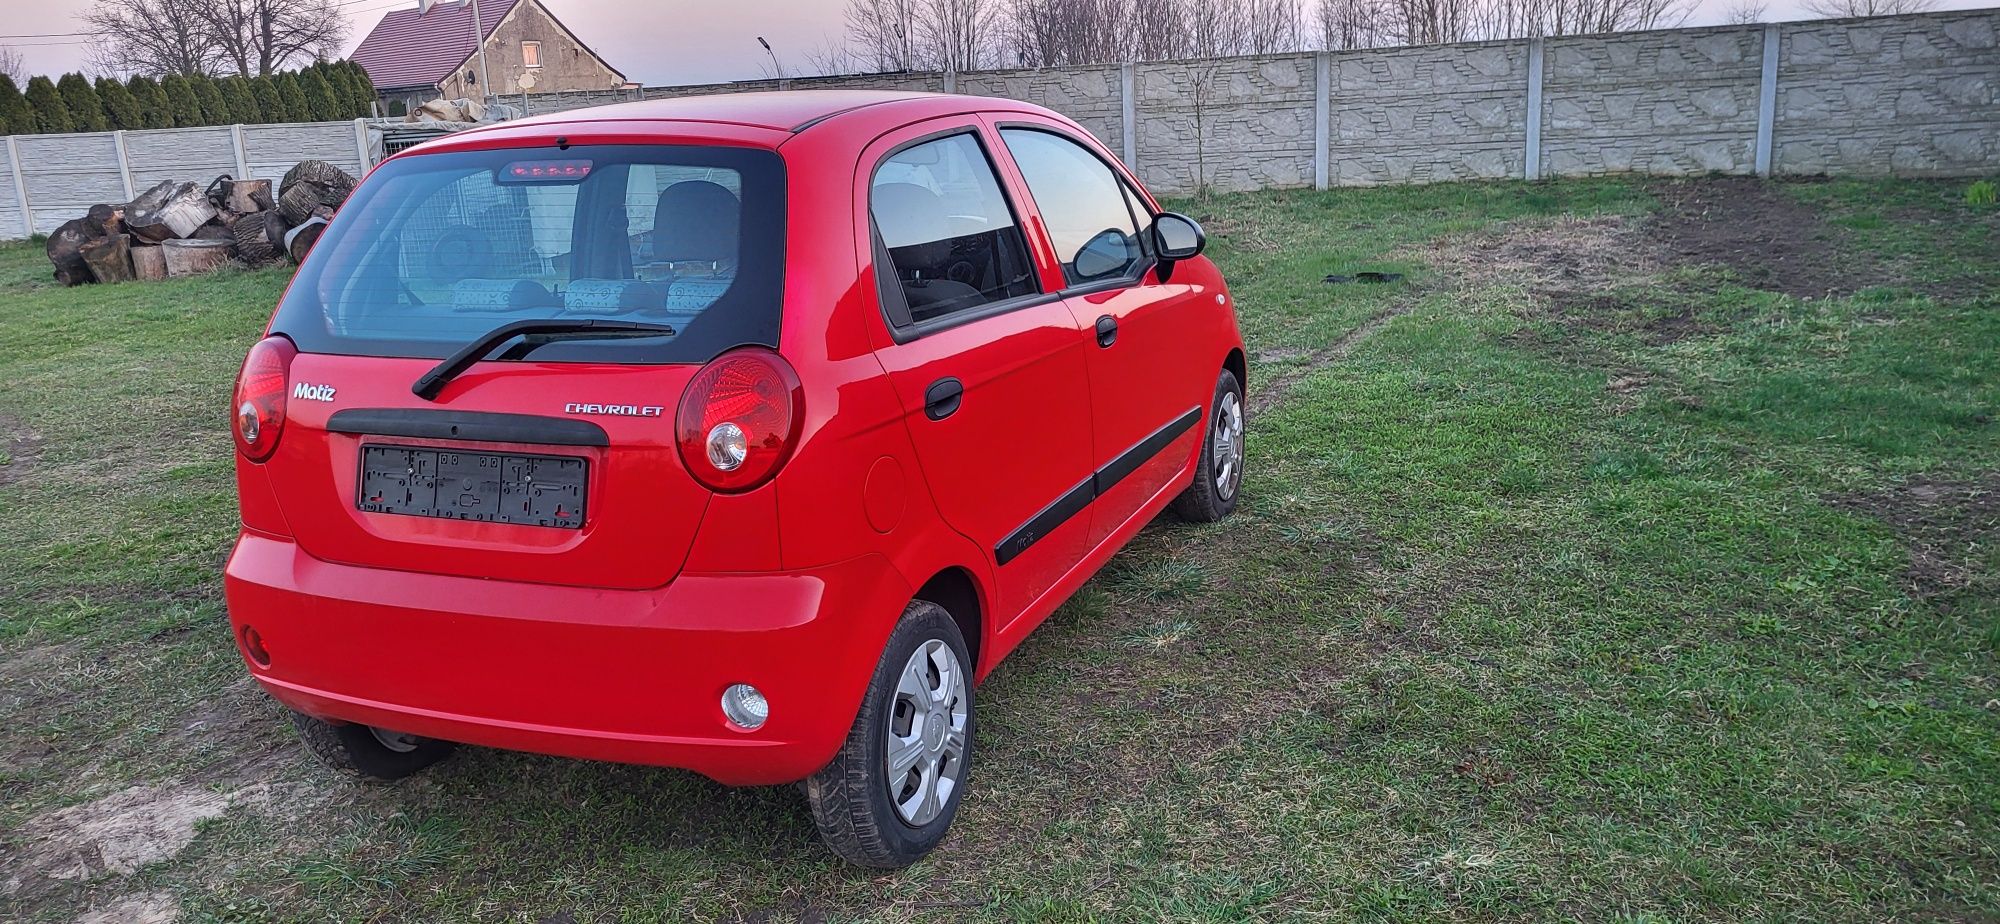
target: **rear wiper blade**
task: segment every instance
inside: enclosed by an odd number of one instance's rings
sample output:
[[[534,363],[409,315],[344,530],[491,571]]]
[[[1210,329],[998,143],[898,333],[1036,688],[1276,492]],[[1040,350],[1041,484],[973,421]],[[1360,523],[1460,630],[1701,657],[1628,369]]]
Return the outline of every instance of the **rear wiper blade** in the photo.
[[[514,322],[498,327],[475,339],[419,378],[412,386],[412,393],[425,400],[433,400],[447,383],[484,358],[497,347],[517,337],[529,337],[544,343],[560,340],[674,335],[675,330],[668,324],[598,319],[535,319]]]

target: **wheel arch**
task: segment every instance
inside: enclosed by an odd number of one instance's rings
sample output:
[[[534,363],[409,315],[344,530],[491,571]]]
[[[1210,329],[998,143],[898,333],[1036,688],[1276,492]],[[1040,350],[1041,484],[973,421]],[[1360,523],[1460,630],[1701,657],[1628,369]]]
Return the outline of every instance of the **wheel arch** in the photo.
[[[1223,368],[1234,375],[1240,388],[1247,394],[1248,387],[1246,358],[1242,347],[1232,347],[1224,358]]]
[[[934,574],[917,590],[914,597],[934,604],[946,610],[957,624],[966,643],[976,677],[981,673],[981,652],[983,647],[987,608],[983,605],[980,586],[970,570],[961,566],[950,566]]]

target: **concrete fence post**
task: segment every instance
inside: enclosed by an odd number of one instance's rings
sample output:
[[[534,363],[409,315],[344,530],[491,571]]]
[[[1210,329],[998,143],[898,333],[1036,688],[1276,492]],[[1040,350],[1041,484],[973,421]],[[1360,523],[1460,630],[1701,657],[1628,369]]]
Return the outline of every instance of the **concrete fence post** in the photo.
[[[36,231],[16,137],[10,134],[6,139],[6,143],[11,171],[16,193],[16,200],[21,216],[25,236],[31,237]]]
[[[367,121],[361,117],[354,120],[355,141],[358,163],[363,174],[373,166],[370,147],[368,143],[368,134]]]
[[[1526,111],[1524,115],[1525,125],[1525,142],[1523,179],[1533,181],[1541,178],[1540,163],[1541,159],[1543,107],[1544,42],[1542,38],[1531,38],[1528,47]]]
[[[231,129],[231,139],[237,170],[236,179],[249,179],[249,168],[242,124],[232,124]]]
[[[125,196],[128,202],[136,196],[136,192],[130,168],[125,130],[115,130],[113,134],[114,146]]]
[[[1121,105],[1121,134],[1122,154],[1127,168],[1136,174],[1138,170],[1136,136],[1135,74],[1134,65],[1128,62],[1120,65]]]
[[[1759,110],[1755,148],[1755,169],[1758,176],[1769,177],[1773,174],[1773,155],[1775,112],[1780,44],[1779,25],[1771,22],[1763,27],[1763,53],[1759,97]]]
[[[1314,189],[1324,190],[1329,187],[1330,160],[1329,151],[1331,88],[1331,53],[1321,50],[1315,56],[1314,146],[1313,157]]]

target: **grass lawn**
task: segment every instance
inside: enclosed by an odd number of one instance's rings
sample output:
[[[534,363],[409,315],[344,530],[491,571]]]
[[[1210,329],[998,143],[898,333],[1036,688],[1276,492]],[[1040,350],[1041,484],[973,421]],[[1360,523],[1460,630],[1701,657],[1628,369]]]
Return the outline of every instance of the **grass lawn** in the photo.
[[[225,404],[236,365],[286,281],[282,269],[148,285],[55,289],[36,246],[0,251],[0,828],[0,920],[68,921],[96,909],[116,920],[595,921],[1740,920],[2000,920],[2000,211],[1963,204],[1961,182],[1696,180],[1480,184],[1226,196],[1191,202],[1236,290],[1252,352],[1249,472],[1238,517],[1210,527],[1155,523],[983,686],[975,786],[945,847],[907,872],[868,876],[832,861],[793,789],[727,790],[685,773],[472,749],[406,786],[356,786],[308,764],[279,711],[250,684],[230,642],[218,582],[235,519]],[[1388,285],[1321,281],[1364,269],[1406,274]]]

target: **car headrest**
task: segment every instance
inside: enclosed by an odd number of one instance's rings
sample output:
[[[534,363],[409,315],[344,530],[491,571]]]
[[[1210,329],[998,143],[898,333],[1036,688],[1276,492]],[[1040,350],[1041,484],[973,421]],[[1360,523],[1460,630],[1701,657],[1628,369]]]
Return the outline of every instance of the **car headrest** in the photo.
[[[737,197],[726,188],[713,182],[691,180],[670,184],[658,197],[654,221],[654,258],[663,262],[696,261],[710,262],[734,260],[738,257],[741,207]]]
[[[886,246],[895,248],[936,242],[951,237],[941,196],[926,187],[911,183],[892,182],[878,184],[872,187],[870,209]]]

